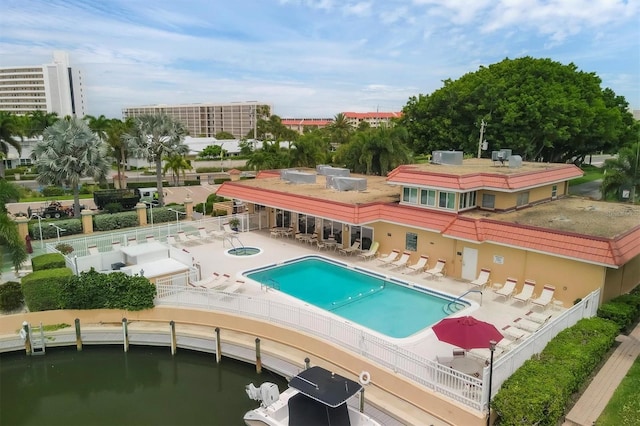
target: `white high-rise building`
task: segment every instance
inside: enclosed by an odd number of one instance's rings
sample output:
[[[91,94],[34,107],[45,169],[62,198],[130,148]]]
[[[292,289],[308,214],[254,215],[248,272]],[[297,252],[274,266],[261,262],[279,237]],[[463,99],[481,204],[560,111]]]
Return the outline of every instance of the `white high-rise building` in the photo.
[[[57,113],[60,118],[67,116],[85,117],[86,111],[82,77],[80,71],[70,66],[68,53],[60,51],[54,51],[52,63],[40,65],[5,67],[0,68],[0,110],[9,112],[19,115],[24,115],[34,111],[51,112]]]

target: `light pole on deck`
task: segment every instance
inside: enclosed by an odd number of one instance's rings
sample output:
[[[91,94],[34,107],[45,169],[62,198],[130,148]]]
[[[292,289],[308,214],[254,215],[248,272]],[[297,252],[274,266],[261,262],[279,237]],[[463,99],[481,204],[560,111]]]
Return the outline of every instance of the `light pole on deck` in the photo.
[[[42,217],[38,214],[37,213],[33,213],[31,217],[33,219],[35,216],[38,220],[39,230],[40,244],[42,250],[44,248],[43,237],[42,231],[41,222]]]
[[[486,425],[490,426],[491,418],[491,408],[492,386],[493,366],[494,354],[497,343],[495,340],[490,340],[489,344],[490,354],[490,370],[489,374],[488,393],[488,398],[487,407],[488,409]]]
[[[59,244],[60,240],[60,234],[61,230],[63,232],[67,230],[65,229],[60,227],[52,223],[48,224],[52,227],[56,228],[57,234],[57,241]]]

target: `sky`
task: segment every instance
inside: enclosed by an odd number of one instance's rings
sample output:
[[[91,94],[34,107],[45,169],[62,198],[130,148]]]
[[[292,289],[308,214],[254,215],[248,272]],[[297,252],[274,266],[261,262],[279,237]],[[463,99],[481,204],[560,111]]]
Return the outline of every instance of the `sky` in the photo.
[[[54,49],[69,52],[71,66],[82,70],[88,114],[121,119],[122,108],[152,104],[219,103],[257,101],[272,105],[272,113],[284,118],[331,118],[341,112],[401,111],[411,97],[435,92],[447,78],[453,80],[491,64],[520,57],[550,58],[563,64],[575,63],[579,70],[598,74],[603,86],[626,98],[632,109],[640,109],[640,0],[179,0],[62,0],[0,0],[0,67],[50,64]]]

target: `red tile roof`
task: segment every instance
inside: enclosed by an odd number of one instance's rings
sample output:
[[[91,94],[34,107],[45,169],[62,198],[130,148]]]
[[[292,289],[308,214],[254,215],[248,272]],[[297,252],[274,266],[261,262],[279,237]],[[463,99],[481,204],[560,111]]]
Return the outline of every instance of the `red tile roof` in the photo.
[[[364,113],[350,112],[343,112],[344,116],[349,119],[375,119],[382,118],[386,119],[391,118],[398,118],[402,116],[402,112],[368,112]]]

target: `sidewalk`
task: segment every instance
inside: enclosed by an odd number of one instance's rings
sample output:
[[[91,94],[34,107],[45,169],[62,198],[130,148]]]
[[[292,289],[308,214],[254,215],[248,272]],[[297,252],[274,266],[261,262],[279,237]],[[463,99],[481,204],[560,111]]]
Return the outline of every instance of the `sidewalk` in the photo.
[[[594,378],[578,401],[567,415],[562,426],[592,426],[603,411],[615,391],[640,353],[640,324],[633,329],[629,336],[620,336],[616,339],[621,343]]]

